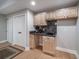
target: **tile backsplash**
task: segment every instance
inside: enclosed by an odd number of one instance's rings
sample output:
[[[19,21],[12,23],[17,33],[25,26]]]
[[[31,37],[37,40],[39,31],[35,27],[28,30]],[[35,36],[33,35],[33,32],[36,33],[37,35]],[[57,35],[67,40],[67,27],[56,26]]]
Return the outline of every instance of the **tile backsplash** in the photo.
[[[34,26],[37,32],[43,32],[49,34],[55,34],[56,36],[57,30],[57,23],[56,25],[57,21],[56,20],[54,21],[47,21],[47,25],[45,26]]]

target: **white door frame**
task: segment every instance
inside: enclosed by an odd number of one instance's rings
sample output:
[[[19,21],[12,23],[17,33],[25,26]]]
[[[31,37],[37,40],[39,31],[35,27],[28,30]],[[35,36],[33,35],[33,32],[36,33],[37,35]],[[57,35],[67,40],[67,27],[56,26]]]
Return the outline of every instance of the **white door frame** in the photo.
[[[25,36],[26,34],[26,14],[20,14],[18,15],[14,15],[13,17],[13,21],[15,17],[25,16]],[[13,39],[13,45],[15,45],[15,41]],[[25,49],[26,47],[26,40],[25,41]],[[26,35],[25,38],[26,39]]]
[[[25,16],[25,36],[26,34],[25,39],[29,39],[26,37],[30,34],[26,31],[28,30],[27,25],[28,27],[27,20],[28,16],[27,18],[27,12],[25,12],[25,13],[13,15],[12,15],[7,18],[11,18],[12,20],[12,33],[13,31],[13,21],[15,17],[20,16]],[[27,43],[28,45],[27,40],[25,40],[25,50],[29,50],[29,47],[27,45]],[[13,37],[12,38],[12,45],[15,45],[15,42],[13,41]],[[13,32],[12,35],[13,36]],[[8,33],[7,32],[7,34],[8,34]],[[8,42],[8,39],[7,40]]]

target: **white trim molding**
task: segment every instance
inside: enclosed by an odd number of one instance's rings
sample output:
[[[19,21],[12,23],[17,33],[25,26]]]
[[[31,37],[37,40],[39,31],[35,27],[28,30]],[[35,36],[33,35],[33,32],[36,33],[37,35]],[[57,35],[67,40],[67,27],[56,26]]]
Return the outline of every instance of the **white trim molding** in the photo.
[[[67,48],[56,47],[57,50],[62,51],[73,54],[76,54],[76,51],[75,50],[65,49]]]
[[[79,56],[76,50],[72,50],[64,48],[58,47],[56,47],[56,50],[63,51],[68,53],[73,54],[75,55],[77,59],[79,59]]]
[[[79,59],[79,54],[77,52],[75,55],[77,59]]]
[[[4,41],[0,41],[0,43],[4,43],[8,41],[6,40],[2,40]]]

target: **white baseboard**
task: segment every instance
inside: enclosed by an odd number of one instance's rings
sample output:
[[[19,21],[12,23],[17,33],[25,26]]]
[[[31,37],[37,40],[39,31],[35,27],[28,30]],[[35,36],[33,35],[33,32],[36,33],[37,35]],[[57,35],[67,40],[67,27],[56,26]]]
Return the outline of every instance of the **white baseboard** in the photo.
[[[77,59],[79,59],[79,55],[78,55],[77,51],[64,48],[58,47],[56,47],[57,50],[65,52],[72,54],[74,54],[75,55]]]
[[[72,54],[76,54],[76,51],[75,50],[65,49],[67,48],[56,47],[57,50],[67,52]]]
[[[30,49],[31,48],[27,47],[26,46],[25,51],[29,51]]]
[[[0,41],[0,43],[4,43],[8,41],[6,40],[2,40],[4,41]]]
[[[75,55],[77,59],[79,59],[79,54],[77,52]]]

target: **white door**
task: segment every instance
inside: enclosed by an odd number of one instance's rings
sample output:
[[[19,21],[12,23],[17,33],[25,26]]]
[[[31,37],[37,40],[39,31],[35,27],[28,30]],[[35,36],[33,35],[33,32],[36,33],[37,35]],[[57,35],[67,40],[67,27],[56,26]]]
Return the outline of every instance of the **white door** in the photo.
[[[12,26],[13,22],[13,18],[11,17],[9,17],[7,21],[7,38],[8,42],[13,43],[13,24]]]
[[[20,46],[23,46],[24,48],[25,40],[25,16],[23,15],[19,16],[17,16],[13,18],[13,36],[14,44],[16,44]]]

